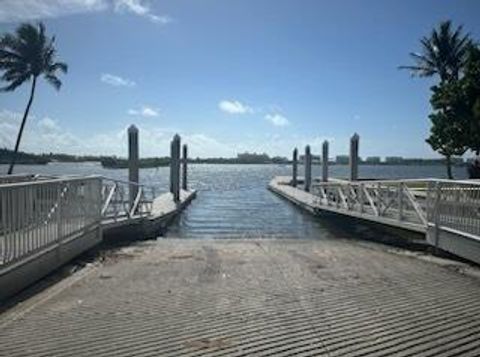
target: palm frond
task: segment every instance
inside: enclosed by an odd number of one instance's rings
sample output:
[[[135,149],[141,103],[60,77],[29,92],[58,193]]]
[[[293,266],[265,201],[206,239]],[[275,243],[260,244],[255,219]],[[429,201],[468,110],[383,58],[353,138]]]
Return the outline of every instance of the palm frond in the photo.
[[[55,76],[51,74],[45,74],[44,76],[45,80],[49,83],[57,90],[58,90],[61,88],[62,84],[62,82]]]
[[[433,29],[429,36],[425,36],[420,40],[421,48],[421,53],[410,53],[415,65],[409,66],[402,66],[399,68],[411,70],[413,75],[424,76],[429,76],[438,75],[442,81],[458,78],[459,74],[465,63],[466,51],[471,40],[469,34],[463,34],[463,26],[459,26],[453,30],[451,21],[445,21],[440,23],[438,27]]]
[[[62,62],[56,62],[49,66],[48,72],[53,72],[60,71],[63,73],[67,73],[68,71],[68,66],[66,63]]]
[[[19,59],[21,58],[18,54],[6,49],[0,48],[0,61],[5,60],[10,60]]]
[[[6,92],[13,91],[18,87],[28,80],[29,80],[30,76],[26,74],[22,75],[24,76],[19,76],[15,79],[10,81],[8,85],[4,87],[0,88],[0,91]]]
[[[43,75],[45,79],[57,89],[61,88],[61,82],[56,75],[59,72],[66,73],[68,68],[65,63],[56,61],[55,37],[47,38],[45,27],[43,23],[34,24],[24,23],[19,26],[13,34],[6,34],[0,37],[0,70],[4,72],[0,79],[9,83],[4,88],[4,90],[13,90],[31,77],[36,78]]]

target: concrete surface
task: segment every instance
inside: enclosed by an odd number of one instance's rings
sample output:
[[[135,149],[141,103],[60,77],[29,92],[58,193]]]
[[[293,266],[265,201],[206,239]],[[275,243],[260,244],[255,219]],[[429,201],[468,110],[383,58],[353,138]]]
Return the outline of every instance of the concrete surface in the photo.
[[[438,259],[425,259],[380,245],[349,240],[192,240],[166,239],[155,242],[144,242],[118,251],[105,260],[82,270],[58,284],[9,310],[0,316],[0,356],[222,356],[480,356],[480,278],[463,273],[465,265]]]

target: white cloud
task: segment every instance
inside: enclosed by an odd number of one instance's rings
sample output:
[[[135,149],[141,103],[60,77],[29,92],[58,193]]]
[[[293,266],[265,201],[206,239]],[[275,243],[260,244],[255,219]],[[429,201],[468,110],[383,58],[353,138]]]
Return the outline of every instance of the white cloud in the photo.
[[[107,0],[2,0],[0,3],[0,22],[9,22],[30,20],[42,18],[49,18],[72,14],[105,10],[108,6]]]
[[[52,119],[48,117],[46,117],[38,121],[38,126],[48,133],[52,133],[60,130],[57,123]]]
[[[128,79],[126,79],[116,75],[105,73],[101,75],[100,80],[103,82],[113,86],[117,86],[132,87],[136,85],[136,83],[135,82]]]
[[[169,16],[165,15],[157,15],[151,12],[149,4],[144,1],[140,0],[115,0],[114,8],[116,12],[129,12],[146,18],[153,22],[161,24],[167,24],[173,21]]]
[[[80,149],[82,142],[71,133],[62,129],[55,120],[46,117],[39,120],[33,115],[29,115],[20,147],[20,151],[45,152],[55,152],[64,151],[71,152]],[[13,148],[18,132],[20,125],[22,114],[6,110],[0,111],[0,147]]]
[[[47,117],[39,119],[34,115],[30,115],[26,125],[20,148],[21,151],[40,153],[52,152],[79,155],[115,155],[125,157],[127,153],[127,132],[128,126],[115,128],[109,131],[83,136],[74,133],[61,125],[60,121]],[[140,149],[142,157],[165,156],[169,154],[170,142],[175,134],[179,132],[183,143],[189,144],[189,154],[193,157],[204,157],[221,156],[230,157],[235,155],[234,145],[224,143],[203,133],[189,133],[173,128],[168,128],[147,124],[139,125],[140,137]],[[13,148],[22,117],[21,113],[0,109],[0,148]]]
[[[121,13],[126,12],[149,19],[150,21],[161,24],[167,24],[173,21],[168,15],[160,15],[152,13],[150,6],[146,1],[140,0],[0,0],[0,22],[6,22],[27,21],[36,19],[60,17],[61,16],[99,11],[112,10],[117,13]]]
[[[266,116],[265,114],[265,119],[275,126],[282,127],[289,125],[290,123],[288,119],[282,115],[278,114],[267,114]]]
[[[20,113],[16,113],[8,110],[2,110],[0,113],[0,147],[12,147],[14,144],[18,129],[22,117]]]
[[[252,108],[240,102],[235,100],[231,101],[229,100],[222,100],[218,105],[219,109],[229,114],[243,114],[252,113],[254,112]]]
[[[151,117],[155,117],[159,116],[159,111],[158,109],[147,106],[143,106],[142,108],[138,109],[132,109],[128,110],[128,114],[131,115],[136,116]]]
[[[142,121],[139,126],[140,153],[142,157],[165,156],[169,154],[170,141],[176,133],[180,134],[183,143],[189,144],[189,156],[194,157],[232,157],[241,152],[265,152],[272,156],[291,156],[291,150],[297,146],[302,153],[306,144],[311,145],[313,154],[321,154],[321,145],[326,138],[330,141],[330,150],[331,156],[347,152],[349,137],[336,137],[336,141],[330,136],[300,136],[284,131],[277,133],[257,133],[249,135],[243,135],[238,140],[232,139],[226,141],[210,136],[206,133],[184,132],[176,128],[162,127],[155,125],[155,121]],[[21,145],[19,150],[38,153],[47,152],[65,153],[79,155],[87,154],[96,155],[114,155],[126,157],[127,153],[127,126],[121,127],[115,127],[106,131],[99,132],[95,130],[90,134],[81,135],[63,125],[61,120],[48,117],[38,118],[34,115],[30,115],[28,119]],[[0,147],[13,148],[20,124],[22,113],[0,109]]]

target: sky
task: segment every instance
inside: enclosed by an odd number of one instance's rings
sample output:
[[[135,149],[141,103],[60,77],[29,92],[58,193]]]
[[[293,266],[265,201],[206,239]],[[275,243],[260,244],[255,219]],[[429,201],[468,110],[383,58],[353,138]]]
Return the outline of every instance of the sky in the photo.
[[[49,35],[55,35],[59,59],[69,64],[68,74],[62,76],[63,86],[58,92],[42,80],[39,85],[20,150],[35,152],[62,152],[77,154],[127,155],[126,130],[132,123],[139,128],[141,157],[168,155],[170,139],[178,132],[194,157],[231,157],[240,152],[265,152],[271,155],[290,156],[294,146],[302,150],[309,143],[314,154],[320,153],[322,141],[329,140],[331,157],[348,153],[349,138],[356,132],[360,135],[360,156],[437,157],[425,142],[429,129],[429,89],[434,79],[413,78],[397,67],[411,63],[408,53],[420,49],[419,40],[441,21],[450,19],[480,41],[479,0],[159,0],[0,0],[0,33],[11,32],[22,22],[44,22]],[[14,92],[0,93],[0,147],[13,147],[21,116],[28,100],[29,88],[27,83]]]

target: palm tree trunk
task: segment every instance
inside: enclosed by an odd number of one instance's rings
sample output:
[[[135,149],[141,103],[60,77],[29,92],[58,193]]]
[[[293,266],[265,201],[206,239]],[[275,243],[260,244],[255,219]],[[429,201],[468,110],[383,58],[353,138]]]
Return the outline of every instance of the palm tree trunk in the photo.
[[[11,163],[8,171],[8,175],[11,175],[13,173],[13,169],[15,165],[16,160],[19,147],[21,140],[28,115],[34,98],[36,83],[36,77],[33,77],[29,101],[25,110],[17,138],[15,148],[12,157]]]
[[[454,178],[452,173],[452,169],[451,156],[447,154],[446,159],[447,175],[448,179],[452,179]]]

